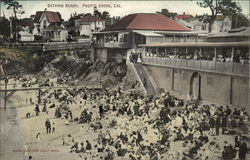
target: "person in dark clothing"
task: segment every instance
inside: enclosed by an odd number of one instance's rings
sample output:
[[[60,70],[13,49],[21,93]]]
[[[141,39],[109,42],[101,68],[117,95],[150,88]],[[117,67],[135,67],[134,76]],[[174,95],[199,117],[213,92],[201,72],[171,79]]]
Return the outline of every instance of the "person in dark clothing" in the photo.
[[[40,105],[36,104],[35,109],[36,116],[38,116],[40,111],[39,106]]]
[[[226,106],[226,108],[225,112],[226,116],[229,116],[232,112],[232,110],[228,107],[230,106]]]
[[[140,142],[143,141],[143,138],[140,132],[138,130],[137,135],[136,144],[137,146],[140,145]]]
[[[227,115],[225,113],[222,118],[222,133],[223,135],[225,131],[227,126],[227,120],[228,122],[227,117]]]
[[[213,135],[215,134],[215,119],[211,116],[209,119],[209,120],[210,134]]]
[[[47,107],[45,102],[42,110],[42,112],[47,112]]]
[[[51,123],[49,119],[47,119],[45,123],[46,130],[47,134],[51,132]]]
[[[69,113],[68,111],[70,117],[71,123],[73,120],[73,116],[71,111],[69,109]]]
[[[71,152],[75,151],[76,153],[78,150],[78,142],[74,142],[76,143],[71,147]]]
[[[89,141],[87,139],[86,141],[87,145],[86,146],[86,150],[91,150],[92,148],[92,147]]]
[[[246,142],[242,142],[239,148],[239,160],[246,160],[246,154],[248,150]]]
[[[102,118],[104,113],[104,110],[102,104],[101,106],[100,104],[99,109],[100,118]]]
[[[221,119],[220,116],[216,115],[215,125],[216,129],[216,135],[219,135],[219,129],[221,124],[220,123]]]

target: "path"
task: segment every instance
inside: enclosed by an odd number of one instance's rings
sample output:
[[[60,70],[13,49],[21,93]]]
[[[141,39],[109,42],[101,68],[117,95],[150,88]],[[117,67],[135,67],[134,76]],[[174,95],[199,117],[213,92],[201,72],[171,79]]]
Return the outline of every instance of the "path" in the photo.
[[[21,134],[19,124],[17,118],[17,112],[15,107],[11,106],[4,110],[2,106],[3,101],[1,93],[0,94],[0,121],[1,128],[0,133],[0,159],[3,160],[26,160],[25,158],[26,156],[27,158],[26,153],[22,152],[26,149],[24,149],[24,145],[23,138]],[[7,104],[11,105],[11,102]],[[21,150],[19,151],[14,151],[16,150]]]

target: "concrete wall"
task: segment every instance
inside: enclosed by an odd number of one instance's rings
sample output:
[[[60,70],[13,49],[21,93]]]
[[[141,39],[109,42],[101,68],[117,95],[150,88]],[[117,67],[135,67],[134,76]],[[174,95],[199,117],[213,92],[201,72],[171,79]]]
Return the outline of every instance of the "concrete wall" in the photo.
[[[92,53],[95,54],[95,58],[96,60],[100,60],[105,63],[106,63],[108,59],[107,48],[100,48],[98,49],[94,49],[96,50]]]
[[[215,103],[226,104],[230,105],[231,104],[235,106],[240,106],[249,107],[249,94],[250,90],[249,83],[249,78],[232,76],[220,74],[204,72],[196,72],[201,76],[200,91],[200,95],[203,100]],[[158,88],[170,93],[180,98],[187,99],[190,92],[190,87],[192,87],[191,80],[192,75],[197,71],[192,70],[188,70],[171,68],[161,66],[147,65],[143,65],[147,71],[153,78]]]
[[[230,104],[230,81],[231,77],[218,74],[206,73],[200,73],[201,77],[201,98],[208,101],[220,103]]]

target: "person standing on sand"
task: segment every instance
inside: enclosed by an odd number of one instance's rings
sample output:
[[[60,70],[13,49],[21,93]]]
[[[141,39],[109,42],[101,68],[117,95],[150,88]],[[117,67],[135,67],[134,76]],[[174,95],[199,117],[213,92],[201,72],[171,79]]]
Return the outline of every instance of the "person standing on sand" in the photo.
[[[246,155],[248,150],[246,142],[243,141],[240,145],[239,148],[239,160],[246,160]]]
[[[52,132],[55,132],[55,123],[53,121],[52,126]]]
[[[49,119],[47,119],[45,123],[46,130],[47,134],[51,132],[51,124]]]
[[[40,105],[36,104],[35,109],[36,116],[38,116],[40,111],[39,106]]]

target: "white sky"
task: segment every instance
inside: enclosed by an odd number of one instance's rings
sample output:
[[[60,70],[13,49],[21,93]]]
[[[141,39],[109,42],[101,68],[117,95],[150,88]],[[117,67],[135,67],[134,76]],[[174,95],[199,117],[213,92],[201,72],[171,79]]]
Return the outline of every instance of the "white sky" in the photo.
[[[41,0],[37,1],[19,1],[23,6],[25,13],[20,18],[30,17],[30,15],[34,14],[38,11],[42,11],[46,8],[50,11],[57,11],[61,13],[63,19],[66,20],[70,17],[70,14],[75,12],[80,13],[93,13],[93,7],[89,7],[85,5],[96,5],[99,11],[108,11],[111,16],[120,16],[122,17],[129,14],[134,13],[155,13],[155,12],[165,8],[172,12],[176,12],[181,15],[184,11],[187,14],[193,14],[191,15],[200,14],[198,15],[209,13],[207,14],[211,14],[209,9],[202,8],[197,5],[195,1],[188,0],[184,1],[176,1],[172,0],[164,1],[71,1],[73,0],[65,1],[44,1]],[[249,15],[249,0],[238,0],[240,5],[243,10],[243,14]],[[2,9],[1,15],[5,14],[6,18],[12,15],[11,11],[6,9],[6,6],[3,6],[3,2],[1,5]],[[63,7],[47,7],[51,4],[59,4],[63,5]],[[109,4],[113,8],[103,7],[98,7],[98,5]],[[65,7],[68,4],[76,5],[79,7]],[[120,5],[120,8],[115,8],[114,5]]]

